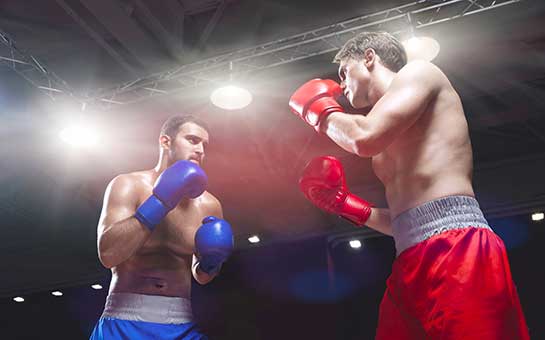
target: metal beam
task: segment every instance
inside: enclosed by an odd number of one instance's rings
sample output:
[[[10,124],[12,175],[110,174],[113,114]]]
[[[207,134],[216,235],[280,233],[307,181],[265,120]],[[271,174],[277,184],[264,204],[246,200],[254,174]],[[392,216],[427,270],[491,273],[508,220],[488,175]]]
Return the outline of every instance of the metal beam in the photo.
[[[267,43],[206,59],[119,85],[108,91],[91,95],[93,104],[99,105],[101,109],[110,108],[111,104],[104,105],[104,98],[126,104],[148,99],[155,96],[175,93],[184,89],[214,82],[226,81],[231,76],[247,74],[260,70],[289,63],[334,51],[340,48],[346,40],[364,30],[385,29],[397,35],[411,30],[406,20],[410,16],[415,28],[426,27],[489,10],[517,3],[524,0],[501,0],[492,2],[481,0],[453,0],[439,3],[429,0],[422,0],[359,17]]]
[[[182,49],[182,44],[179,43],[178,38],[167,31],[161,23],[156,17],[150,10],[142,0],[132,0],[138,10],[142,14],[146,24],[149,28],[157,37],[162,43],[168,51],[172,57],[180,61],[181,61]],[[183,11],[181,20],[183,24],[183,22]]]
[[[164,56],[157,52],[156,44],[127,14],[115,1],[105,0],[80,0],[83,6],[87,8],[100,22],[138,61],[143,66],[152,63],[160,63],[164,60]]]
[[[63,0],[56,0],[59,5],[75,22],[94,40],[117,62],[126,70],[133,74],[138,74],[136,69],[127,62],[124,57],[120,54],[98,33],[88,24],[86,22],[74,9]]]
[[[379,29],[388,30],[396,35],[411,30],[406,19],[410,17],[415,28],[430,26],[493,9],[522,2],[524,0],[496,0],[491,2],[483,0],[454,0],[438,3],[432,0],[420,0],[411,3],[355,18],[267,43],[213,57],[127,82],[110,89],[93,93],[86,100],[88,106],[103,110],[120,105],[139,102],[156,96],[173,94],[185,89],[211,83],[228,80],[230,76],[236,76],[309,58],[336,50],[342,46],[346,40],[362,31]],[[72,94],[71,89],[58,86],[47,86],[48,82],[52,85],[60,81],[52,76],[48,78],[49,72],[41,72],[45,86],[24,77],[41,90],[61,93]],[[105,10],[98,3],[107,6],[108,0],[82,0],[89,7],[97,9],[97,14]],[[41,70],[40,63],[28,63],[36,70]],[[13,58],[9,55],[4,57],[26,62],[33,59]],[[110,13],[107,18],[109,23],[118,19]],[[8,62],[12,66],[18,62]],[[123,18],[129,19],[122,13]]]
[[[0,51],[0,64],[9,67],[31,84],[53,100],[55,100],[60,96],[74,97],[74,92],[70,86],[31,54],[18,48],[15,41],[5,32],[0,29],[0,42],[6,47],[5,51]]]
[[[221,18],[224,12],[227,5],[227,4],[226,0],[221,0],[218,7],[217,7],[215,12],[203,31],[199,40],[198,47],[199,49],[203,49],[211,34],[214,29]]]

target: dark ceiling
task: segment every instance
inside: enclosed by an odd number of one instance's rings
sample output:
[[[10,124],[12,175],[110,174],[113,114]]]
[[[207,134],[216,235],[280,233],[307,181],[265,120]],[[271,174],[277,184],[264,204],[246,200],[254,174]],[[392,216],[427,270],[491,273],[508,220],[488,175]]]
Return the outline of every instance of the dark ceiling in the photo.
[[[0,247],[0,296],[90,281],[106,275],[96,256],[96,226],[106,185],[116,174],[152,167],[157,159],[157,134],[163,119],[177,112],[194,112],[208,121],[211,127],[211,146],[204,166],[211,180],[210,189],[223,203],[225,215],[235,228],[239,247],[246,247],[245,238],[251,234],[261,234],[265,242],[282,241],[352,229],[346,222],[320,212],[302,198],[296,184],[301,167],[312,157],[329,153],[342,158],[352,190],[384,207],[383,189],[371,170],[369,162],[343,152],[325,137],[316,134],[289,111],[287,104],[290,94],[303,82],[314,77],[337,77],[331,52],[251,73],[242,78],[255,96],[250,107],[237,111],[223,111],[210,105],[208,95],[214,84],[205,84],[168,96],[162,96],[102,111],[80,111],[75,104],[62,100],[52,101],[6,63],[0,68],[1,170],[0,212],[3,235]],[[75,91],[83,95],[220,54],[252,46],[407,3],[403,1],[344,1],[342,7],[331,1],[244,0],[214,1],[184,0],[4,0],[0,2],[0,30],[16,42],[18,49],[37,58]],[[424,28],[416,32],[435,37],[441,44],[441,53],[434,62],[443,69],[462,96],[470,126],[476,166],[474,180],[477,193],[488,217],[528,212],[545,207],[545,95],[545,7],[542,1],[523,1]],[[85,119],[103,127],[102,149],[78,150],[63,146],[56,135],[62,124],[75,119]],[[0,56],[10,57],[8,47],[0,45]]]

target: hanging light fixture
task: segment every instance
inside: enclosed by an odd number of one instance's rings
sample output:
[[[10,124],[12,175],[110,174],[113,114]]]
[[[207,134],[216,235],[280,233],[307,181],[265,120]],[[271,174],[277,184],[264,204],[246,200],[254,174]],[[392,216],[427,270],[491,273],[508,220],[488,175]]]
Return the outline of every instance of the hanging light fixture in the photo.
[[[210,97],[211,102],[216,106],[226,110],[234,110],[241,109],[247,106],[251,103],[252,99],[251,93],[247,90],[241,87],[232,84],[232,70],[233,66],[231,61],[229,64],[230,78],[229,85],[221,87],[213,91]]]
[[[434,39],[430,37],[420,36],[416,36],[414,30],[410,13],[407,13],[407,16],[410,27],[410,38],[402,42],[407,54],[408,61],[419,60],[432,61],[438,54],[440,50],[440,44]]]

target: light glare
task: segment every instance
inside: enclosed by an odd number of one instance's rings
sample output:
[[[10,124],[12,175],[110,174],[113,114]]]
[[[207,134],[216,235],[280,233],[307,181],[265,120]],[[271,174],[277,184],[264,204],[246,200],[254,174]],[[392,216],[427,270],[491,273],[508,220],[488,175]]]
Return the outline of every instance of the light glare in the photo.
[[[87,147],[95,145],[98,143],[98,134],[92,128],[88,127],[78,126],[75,125],[64,128],[59,135],[62,140],[67,143],[73,146],[80,147]]]
[[[248,240],[250,243],[258,243],[260,242],[260,238],[256,235],[249,237]]]
[[[211,94],[210,98],[213,104],[216,106],[226,110],[232,110],[241,109],[249,105],[252,100],[252,96],[250,92],[245,89],[236,86],[231,85],[223,87],[217,89]]]
[[[403,42],[407,55],[408,61],[419,60],[432,61],[438,54],[440,50],[440,46],[438,42],[434,39],[429,37],[413,37]]]
[[[532,221],[540,221],[544,219],[545,218],[545,214],[542,212],[536,212],[538,213],[534,213],[531,215]]]
[[[351,240],[349,243],[350,247],[354,249],[358,249],[361,248],[362,244],[361,244],[360,240]]]

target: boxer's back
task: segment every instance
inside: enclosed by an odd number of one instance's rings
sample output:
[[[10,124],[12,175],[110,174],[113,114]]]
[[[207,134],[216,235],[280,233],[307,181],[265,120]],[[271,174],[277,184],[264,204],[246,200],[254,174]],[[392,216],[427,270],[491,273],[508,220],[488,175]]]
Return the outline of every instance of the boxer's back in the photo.
[[[211,207],[216,200],[211,194],[206,192],[196,199],[184,200],[167,215],[157,227],[138,251],[125,261],[112,268],[112,279],[109,292],[118,292],[181,297],[189,298],[191,283],[191,264],[194,245],[194,235],[203,218],[211,213]],[[138,197],[136,208],[151,195],[155,178],[152,172],[143,171],[125,175],[133,177],[132,181],[135,186]]]
[[[425,110],[411,127],[399,135],[393,143],[384,151],[373,158],[373,168],[385,187],[387,200],[393,218],[400,213],[428,201],[438,198],[456,194],[474,196],[471,183],[472,163],[472,153],[467,124],[460,99],[445,75],[434,66],[430,64],[427,70],[438,84],[438,91],[434,94]]]

